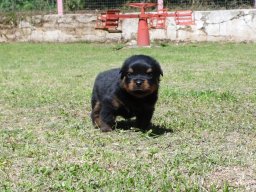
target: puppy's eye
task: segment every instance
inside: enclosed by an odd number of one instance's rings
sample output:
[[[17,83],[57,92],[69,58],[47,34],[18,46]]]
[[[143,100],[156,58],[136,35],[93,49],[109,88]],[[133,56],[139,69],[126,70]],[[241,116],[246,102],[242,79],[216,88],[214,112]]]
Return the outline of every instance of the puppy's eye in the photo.
[[[153,73],[152,72],[148,72],[147,75],[152,78],[153,77]]]
[[[127,75],[127,77],[131,77],[132,73],[128,72]]]

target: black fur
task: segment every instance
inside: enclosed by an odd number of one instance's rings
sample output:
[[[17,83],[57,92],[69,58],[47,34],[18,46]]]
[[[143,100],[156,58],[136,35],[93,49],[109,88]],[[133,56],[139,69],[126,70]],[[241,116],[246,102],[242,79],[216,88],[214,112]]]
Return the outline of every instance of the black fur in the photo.
[[[155,104],[158,98],[158,92],[160,77],[163,73],[159,64],[156,60],[151,57],[143,55],[135,55],[126,59],[122,67],[117,69],[113,69],[100,73],[97,77],[94,84],[91,102],[92,108],[92,112],[91,116],[93,124],[100,127],[101,131],[111,131],[114,124],[116,116],[121,116],[127,119],[129,118],[136,117],[137,126],[142,129],[145,130],[149,128],[151,119],[153,115]]]

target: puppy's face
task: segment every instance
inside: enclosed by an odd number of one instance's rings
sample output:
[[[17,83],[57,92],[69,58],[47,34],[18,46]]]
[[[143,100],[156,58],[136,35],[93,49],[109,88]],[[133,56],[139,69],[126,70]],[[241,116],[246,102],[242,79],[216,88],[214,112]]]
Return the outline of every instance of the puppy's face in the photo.
[[[160,75],[164,75],[159,64],[156,60],[151,57],[143,55],[136,55],[127,59],[124,63],[120,71],[121,75],[121,86],[125,91],[134,96],[140,98],[144,97],[153,93],[157,91],[159,86]]]

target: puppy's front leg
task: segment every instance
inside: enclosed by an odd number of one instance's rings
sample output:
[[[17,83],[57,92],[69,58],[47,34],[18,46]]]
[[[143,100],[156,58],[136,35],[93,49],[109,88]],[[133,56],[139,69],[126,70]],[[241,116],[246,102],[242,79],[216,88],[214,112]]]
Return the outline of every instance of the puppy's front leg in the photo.
[[[150,127],[151,120],[153,115],[154,109],[150,109],[144,112],[145,113],[140,113],[136,115],[136,121],[138,128],[139,128],[143,130],[148,130]]]
[[[102,132],[107,132],[112,131],[112,126],[113,126],[115,121],[115,117],[113,109],[111,106],[104,105],[103,107],[102,105],[102,111],[101,109],[100,115],[101,123],[100,128]]]

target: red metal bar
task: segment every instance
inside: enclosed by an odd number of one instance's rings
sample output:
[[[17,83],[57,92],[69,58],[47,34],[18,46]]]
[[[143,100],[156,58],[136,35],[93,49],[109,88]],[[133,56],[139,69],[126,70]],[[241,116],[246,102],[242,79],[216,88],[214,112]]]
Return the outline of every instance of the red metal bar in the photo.
[[[192,17],[192,11],[190,10],[185,10],[183,11],[176,11],[175,14],[175,21],[177,25],[193,25],[194,23],[194,21]]]
[[[133,18],[139,18],[139,14],[120,14],[119,17],[120,19]]]
[[[145,8],[153,7],[157,5],[157,3],[129,3],[128,6],[139,8],[142,8],[147,9]]]

